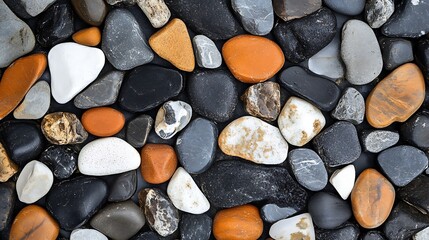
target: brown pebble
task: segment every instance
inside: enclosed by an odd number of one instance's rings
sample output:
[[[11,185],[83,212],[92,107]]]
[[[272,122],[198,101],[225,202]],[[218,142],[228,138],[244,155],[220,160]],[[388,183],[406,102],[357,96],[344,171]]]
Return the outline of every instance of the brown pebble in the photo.
[[[5,149],[1,143],[0,144],[0,182],[5,182],[9,180],[18,170],[18,166],[9,158]]]
[[[176,154],[174,150],[171,146],[164,144],[146,144],[141,151],[141,165],[140,167],[141,173],[145,181],[149,183],[156,184],[164,183],[170,179],[174,173],[177,167],[178,162]]]
[[[112,136],[118,133],[123,127],[125,123],[125,118],[123,114],[119,111],[115,109],[108,107],[96,107],[98,108],[93,108],[86,111],[84,113],[82,116],[82,123],[84,127],[87,131],[93,135],[100,137],[105,137]]]
[[[92,46],[97,46],[101,41],[101,31],[96,27],[91,27],[89,28],[83,29],[77,32],[72,35],[72,39],[77,43],[84,45],[94,47]]]

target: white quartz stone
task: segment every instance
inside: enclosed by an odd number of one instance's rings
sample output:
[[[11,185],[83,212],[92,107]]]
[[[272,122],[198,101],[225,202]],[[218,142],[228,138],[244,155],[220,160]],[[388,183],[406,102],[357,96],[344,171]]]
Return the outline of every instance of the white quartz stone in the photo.
[[[154,28],[159,28],[164,26],[168,21],[171,15],[171,13],[169,9],[165,3],[164,0],[136,0],[136,1],[138,5],[142,10]]]
[[[334,187],[342,198],[345,200],[348,198],[354,186],[356,173],[354,165],[351,164],[341,169],[336,170],[331,176],[329,181]]]
[[[36,202],[48,193],[53,184],[53,175],[50,169],[44,164],[36,160],[33,160],[25,165],[20,174],[17,180],[16,185],[16,189],[19,200],[24,203],[30,204]]]
[[[22,103],[14,110],[13,114],[16,119],[39,119],[43,117],[49,109],[51,97],[49,84],[45,81],[39,81],[29,90],[24,99]]]
[[[273,224],[270,229],[269,234],[273,239],[278,240],[296,240],[300,239],[311,240],[316,240],[315,236],[315,232],[311,216],[309,213],[305,213],[293,217],[281,220]]]
[[[222,63],[222,58],[221,54],[213,41],[207,37],[203,35],[196,35],[193,39],[193,44],[195,55],[196,60],[199,67],[211,69],[218,68]]]
[[[108,240],[108,239],[105,235],[94,229],[77,229],[73,230],[70,236],[70,240]]]
[[[155,131],[159,137],[165,139],[169,139],[173,137],[177,133],[183,129],[190,121],[192,116],[192,110],[191,106],[187,103],[182,101],[168,101],[160,108],[156,116],[155,123]]]

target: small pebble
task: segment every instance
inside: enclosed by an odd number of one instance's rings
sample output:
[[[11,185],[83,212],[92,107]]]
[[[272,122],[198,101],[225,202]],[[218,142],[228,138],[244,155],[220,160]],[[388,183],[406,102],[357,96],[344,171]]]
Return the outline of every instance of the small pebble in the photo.
[[[82,124],[87,131],[91,134],[100,137],[107,137],[112,136],[118,133],[122,129],[125,124],[125,118],[123,113],[113,108],[107,107],[99,107],[97,108],[92,108],[84,112],[81,118]]]
[[[287,21],[292,20],[297,18],[301,18],[312,13],[316,11],[322,7],[322,1],[320,0],[304,0],[300,1],[288,0],[275,0],[277,1],[273,1],[273,4],[274,10],[277,16],[281,18],[282,20]]]
[[[270,227],[269,234],[272,238],[277,239],[297,239],[316,240],[315,235],[313,223],[311,215],[307,213],[305,213],[289,218],[281,220],[275,223]]]
[[[126,129],[126,141],[131,145],[136,148],[140,148],[145,145],[146,142],[150,131],[151,131],[153,124],[153,120],[150,116],[146,115],[141,115],[137,117],[128,122]]]
[[[41,0],[36,2],[32,1],[24,0],[5,0],[4,2],[17,14],[22,18],[29,18],[34,17],[38,15],[44,11],[57,0]]]
[[[337,105],[331,114],[335,119],[348,121],[356,125],[363,123],[365,112],[365,101],[361,93],[356,90],[355,88],[349,87],[344,92],[342,96],[339,100]]]
[[[426,125],[429,127],[429,113],[424,110],[423,111],[416,113],[401,126],[401,137],[413,145],[419,148],[424,149],[429,149],[429,128],[427,128]]]
[[[11,160],[6,151],[6,150],[2,144],[0,142],[0,182],[7,182],[12,176],[18,172],[18,166]]]
[[[271,1],[261,0],[254,1],[252,0],[232,0],[231,3],[234,11],[240,20],[245,30],[250,33],[254,35],[265,35],[269,33],[272,29],[274,24],[274,15],[272,3]]]
[[[342,226],[336,229],[327,230],[316,228],[316,239],[331,240],[348,239],[355,240],[359,240],[360,230],[358,226],[354,224],[347,223]]]
[[[83,20],[87,23],[94,26],[99,26],[103,23],[108,11],[107,4],[102,0],[71,0],[71,3],[74,9],[76,14]]]
[[[101,32],[99,28],[95,27],[92,27],[80,30],[72,35],[72,39],[77,43],[87,46],[92,47],[97,46],[101,41]]]
[[[208,216],[204,214],[200,214],[196,215],[192,214],[183,214],[180,223],[180,234],[181,240],[192,240],[196,239],[201,240],[209,240],[210,238],[212,227],[212,219]]]
[[[362,132],[361,137],[362,146],[364,150],[370,152],[374,153],[378,153],[394,145],[399,141],[400,135],[396,132],[385,130],[367,130]]]
[[[165,182],[169,180],[173,175],[177,167],[178,163],[176,153],[172,147],[168,145],[164,144],[154,144],[148,143],[142,148],[141,153],[141,168],[140,166],[141,174],[146,182],[154,184],[160,184]]]
[[[273,223],[286,218],[293,215],[297,212],[296,209],[291,208],[287,207],[281,207],[276,204],[265,204],[260,210],[262,219],[266,222],[271,223]]]
[[[341,14],[350,15],[357,15],[361,13],[364,9],[365,4],[365,0],[350,0],[346,2],[341,0],[324,0],[324,2],[328,7],[337,12]]]
[[[343,168],[339,169],[336,170],[331,176],[329,180],[329,181],[339,194],[343,200],[346,200],[349,196],[354,186],[355,181],[356,173],[354,165],[350,164]]]
[[[43,133],[47,140],[53,144],[60,145],[74,144],[78,144],[83,142],[88,138],[88,134],[75,114],[66,112],[56,112],[45,115],[41,123],[41,128]]]
[[[51,96],[50,88],[49,84],[45,81],[40,81],[35,83],[27,93],[24,99],[18,107],[14,110],[13,114],[14,118],[19,119],[39,119],[43,117],[47,112],[50,106]]]
[[[164,26],[168,21],[171,15],[169,8],[168,8],[164,2],[164,0],[136,0],[137,5],[141,8],[143,12],[149,20],[151,24],[154,28],[159,28]]]
[[[0,197],[2,200],[2,208],[0,208],[0,231],[2,231],[7,227],[8,227],[12,219],[14,213],[13,212],[13,207],[14,209],[16,199],[15,194],[15,183],[11,182],[7,182],[9,183],[4,183],[0,184]]]
[[[266,121],[275,121],[280,113],[280,87],[278,83],[274,82],[266,82],[255,84],[249,87],[242,96],[241,99],[244,102],[246,111],[251,115],[262,119]]]
[[[408,40],[397,38],[380,38],[380,45],[383,57],[384,68],[387,70],[393,70],[401,65],[414,60],[412,43]]]
[[[308,59],[308,69],[312,72],[319,75],[334,79],[343,78],[345,73],[345,68],[342,61],[340,54],[340,35],[337,31],[337,33],[330,43],[321,50]],[[337,20],[337,29],[338,27],[338,18]]]
[[[344,223],[350,218],[352,217],[352,211],[350,207],[349,203],[329,193],[323,192],[318,192],[311,197],[308,203],[308,210],[310,214],[315,225],[323,229],[335,229]]]
[[[366,233],[362,236],[362,240],[386,240],[384,236],[381,232],[373,230],[374,231],[370,231]]]
[[[75,149],[68,146],[58,145],[52,145],[42,152],[41,156],[40,156],[39,160],[47,166],[52,172],[54,176],[58,179],[64,179],[68,178],[75,172],[77,168],[77,164],[78,154]]]
[[[85,240],[89,239],[94,240],[108,240],[108,239],[105,235],[94,229],[76,229],[72,231],[70,236],[70,240]]]
[[[213,41],[207,37],[203,35],[195,35],[192,41],[196,60],[196,61],[199,67],[203,68],[214,69],[219,67],[222,63],[222,56],[217,47]]]
[[[364,12],[366,21],[367,21],[371,28],[380,28],[390,17],[394,12],[395,7],[394,2],[393,0],[370,0],[366,2],[365,6],[365,10]]]
[[[165,139],[169,139],[171,138],[184,128],[185,128],[190,121],[192,116],[192,110],[191,106],[187,103],[182,101],[169,101],[164,103],[160,109],[159,109],[155,119],[155,131],[161,138]]]
[[[427,227],[422,230],[418,232],[414,235],[413,236],[413,240],[424,240],[429,239],[429,227]]]
[[[424,175],[420,175],[417,177],[411,182],[405,186],[399,189],[398,193],[399,197],[399,198],[417,208],[422,212],[427,213],[429,212],[429,199],[425,197],[426,195],[426,187],[429,187],[429,177],[428,177]]]
[[[110,193],[109,191],[108,201],[111,202],[120,202],[125,201],[131,198],[136,191],[137,185],[137,176],[138,172],[135,170],[127,172],[126,172],[119,175],[115,180],[110,187]]]

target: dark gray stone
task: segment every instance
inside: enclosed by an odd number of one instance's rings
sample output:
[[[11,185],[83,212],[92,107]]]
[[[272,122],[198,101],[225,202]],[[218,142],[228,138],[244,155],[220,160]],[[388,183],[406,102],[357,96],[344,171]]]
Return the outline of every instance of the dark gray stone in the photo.
[[[119,202],[127,200],[131,198],[136,191],[137,185],[137,174],[141,174],[139,169],[131,171],[119,175],[115,180],[112,185],[109,192],[108,201],[111,202]]]
[[[139,233],[132,238],[130,239],[133,240],[160,240],[159,235],[154,232],[150,231],[146,232],[143,232]]]
[[[0,206],[0,232],[4,230],[12,220],[14,206],[15,206],[16,197],[15,194],[15,183],[11,182],[8,182],[4,183],[0,183],[0,198],[2,202]]]
[[[385,240],[385,238],[382,234],[381,232],[377,231],[368,231],[370,232],[366,232],[362,237],[362,240]]]
[[[344,92],[341,98],[340,98],[336,107],[331,113],[331,114],[335,119],[348,121],[356,125],[362,123],[365,115],[365,101],[363,97],[360,92],[358,92],[355,88],[349,87]]]
[[[148,115],[141,115],[137,117],[128,122],[128,123],[126,131],[126,140],[129,144],[133,146],[133,147],[140,148],[145,145],[146,141],[151,130],[153,126],[154,120]]]
[[[54,176],[58,179],[64,179],[68,178],[75,172],[77,168],[78,152],[70,146],[58,145],[52,145],[45,150],[41,155],[39,160],[51,169]]]
[[[383,62],[385,70],[392,70],[396,68],[405,63],[410,62],[414,60],[413,54],[413,50],[411,42],[407,40],[398,38],[382,38],[380,41],[380,46],[383,58]]]
[[[318,192],[310,198],[308,205],[308,211],[310,214],[315,225],[321,228],[326,229],[334,229],[345,223],[348,219],[352,217],[352,211],[349,203],[329,193],[323,192]]]
[[[399,198],[418,209],[425,214],[429,214],[429,199],[427,196],[427,189],[429,189],[429,177],[424,175],[420,175],[407,185],[399,189],[398,192]]]
[[[316,11],[322,7],[322,0],[274,0],[273,3],[274,10],[277,16],[279,16],[282,20],[287,21],[294,19],[300,18],[310,14]]]
[[[288,207],[279,207],[278,205],[274,204],[266,204],[260,209],[262,219],[267,222],[269,223],[273,223],[286,218],[295,214],[297,211],[296,209]]]
[[[354,224],[353,224],[348,223],[343,226],[339,228],[331,230],[326,230],[318,228],[315,228],[316,239],[327,240],[358,240],[360,232],[359,227]]]
[[[416,57],[416,61],[424,73],[427,80],[428,78],[429,80],[429,39],[421,38],[417,43],[416,49],[415,51]]]
[[[272,1],[262,0],[231,0],[232,7],[236,14],[240,19],[243,26],[245,30],[252,34],[257,35],[265,35],[269,33],[273,27],[274,23],[274,14],[273,10]]]
[[[372,153],[378,153],[396,144],[399,140],[400,136],[397,132],[386,130],[366,130],[362,132],[361,138],[362,146],[364,150]]]
[[[361,13],[364,9],[365,5],[365,0],[346,0],[348,1],[340,0],[324,0],[324,3],[330,8],[334,11],[345,15],[357,15]]]
[[[211,232],[212,226],[212,219],[208,216],[204,214],[195,215],[191,214],[183,214],[180,223],[180,234],[181,240],[206,240],[210,239]]]
[[[390,17],[393,14],[394,10],[394,4],[393,0],[370,0],[366,2],[365,7],[365,18],[371,28],[378,28],[382,26]]]
[[[404,123],[401,127],[401,137],[408,142],[413,145],[424,150],[429,149],[429,112],[424,110],[415,114]]]

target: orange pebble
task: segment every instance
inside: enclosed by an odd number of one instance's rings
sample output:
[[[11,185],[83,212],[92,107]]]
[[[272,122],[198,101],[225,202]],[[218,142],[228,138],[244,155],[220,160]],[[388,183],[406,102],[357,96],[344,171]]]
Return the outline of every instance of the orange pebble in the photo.
[[[77,32],[72,35],[72,39],[77,43],[88,46],[97,46],[101,41],[101,31],[96,27],[91,27],[89,28],[83,29]]]
[[[141,151],[141,165],[140,167],[142,176],[147,183],[158,184],[163,183],[167,181],[171,178],[175,171],[178,163],[176,154],[174,150],[171,146],[164,144],[146,144]]]
[[[108,107],[99,107],[97,108],[93,108],[86,111],[82,116],[81,120],[84,127],[88,132],[96,136],[101,137],[106,137],[111,136],[119,132],[123,127],[125,123],[125,118],[123,114],[119,111],[115,109]]]

